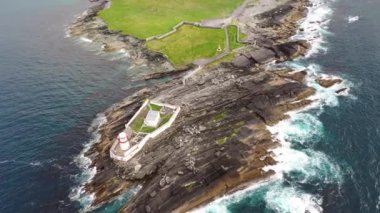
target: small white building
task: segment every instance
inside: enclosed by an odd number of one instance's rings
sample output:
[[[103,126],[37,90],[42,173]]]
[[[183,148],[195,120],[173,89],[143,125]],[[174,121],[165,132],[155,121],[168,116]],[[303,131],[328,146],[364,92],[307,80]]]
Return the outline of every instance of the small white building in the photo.
[[[147,126],[152,127],[156,127],[154,128],[158,127],[161,117],[160,119],[160,113],[159,111],[149,110],[149,111],[144,121],[144,124]]]

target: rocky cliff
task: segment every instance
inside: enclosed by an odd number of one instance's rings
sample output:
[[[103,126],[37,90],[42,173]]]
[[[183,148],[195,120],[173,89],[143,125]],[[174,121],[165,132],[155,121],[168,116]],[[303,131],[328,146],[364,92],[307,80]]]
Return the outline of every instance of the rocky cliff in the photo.
[[[87,193],[95,193],[95,206],[108,201],[117,196],[134,184],[141,184],[143,189],[120,211],[125,212],[185,212],[208,202],[245,184],[268,177],[275,172],[262,170],[267,165],[272,165],[276,163],[270,150],[278,145],[266,127],[287,118],[286,112],[301,108],[311,103],[308,98],[316,91],[304,84],[305,71],[295,72],[287,68],[271,69],[264,64],[270,61],[280,62],[302,56],[309,47],[307,41],[289,41],[290,37],[296,32],[299,20],[306,15],[306,1],[292,1],[254,17],[257,23],[246,26],[245,31],[252,40],[247,39],[247,46],[238,53],[233,63],[223,63],[216,66],[207,67],[186,81],[185,86],[179,78],[150,88],[146,88],[127,98],[106,111],[107,121],[101,128],[101,141],[87,153],[97,170],[96,176],[86,187]],[[109,150],[116,136],[141,105],[146,98],[154,99],[167,103],[181,106],[182,110],[172,127],[147,144],[140,153],[126,163],[114,161],[109,158]],[[89,13],[88,17],[82,17],[71,29],[74,34],[80,35],[84,33],[97,35],[95,31],[103,36],[108,36],[106,27],[92,24],[96,18]],[[120,39],[120,45],[124,48],[129,46],[137,52],[144,52],[143,57],[150,62],[159,61],[161,65],[166,63],[165,58],[153,54],[143,46],[142,41],[132,41]],[[117,34],[117,38],[124,38]]]

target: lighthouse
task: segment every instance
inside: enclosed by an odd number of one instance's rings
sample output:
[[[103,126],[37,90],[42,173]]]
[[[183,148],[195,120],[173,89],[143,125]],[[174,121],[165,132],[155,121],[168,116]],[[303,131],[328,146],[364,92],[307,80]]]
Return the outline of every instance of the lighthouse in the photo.
[[[120,145],[121,150],[125,151],[129,149],[130,148],[129,139],[127,133],[123,132],[121,132],[120,134],[119,132],[118,138],[117,136],[119,143],[119,147]]]

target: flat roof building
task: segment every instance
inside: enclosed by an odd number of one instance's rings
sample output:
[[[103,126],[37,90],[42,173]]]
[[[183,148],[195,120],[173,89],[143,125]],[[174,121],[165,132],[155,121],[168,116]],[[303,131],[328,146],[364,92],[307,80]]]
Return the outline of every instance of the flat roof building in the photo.
[[[149,110],[149,111],[144,121],[144,124],[147,126],[152,127],[156,127],[154,128],[158,127],[160,120],[160,113],[159,111]]]

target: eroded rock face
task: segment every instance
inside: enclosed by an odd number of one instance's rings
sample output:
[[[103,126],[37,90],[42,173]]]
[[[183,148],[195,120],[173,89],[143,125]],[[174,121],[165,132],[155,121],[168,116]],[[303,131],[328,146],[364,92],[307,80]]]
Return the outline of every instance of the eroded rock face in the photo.
[[[246,47],[244,51],[234,59],[233,64],[238,67],[248,67],[254,65],[261,65],[272,61],[276,61],[280,62],[293,59],[304,55],[308,48],[306,41],[300,40],[301,41],[288,42],[280,44],[267,47],[261,47],[259,48],[254,46],[250,46]]]
[[[277,145],[266,128],[267,125],[272,125],[285,118],[284,112],[300,108],[310,103],[306,98],[314,94],[314,90],[297,81],[288,80],[271,71],[265,71],[261,68],[249,69],[242,69],[227,65],[206,71],[204,75],[196,75],[183,86],[179,80],[161,85],[149,90],[145,90],[127,99],[107,112],[108,121],[102,130],[102,141],[93,148],[89,153],[98,153],[93,160],[99,171],[93,182],[88,186],[88,190],[97,194],[96,203],[103,202],[108,193],[108,198],[122,192],[123,187],[129,186],[133,183],[142,183],[143,187],[133,200],[125,207],[124,212],[144,212],[148,209],[152,212],[168,212],[176,210],[181,212],[191,209],[233,189],[239,185],[271,175],[274,171],[264,172],[261,168],[275,163],[269,150]],[[112,162],[108,156],[108,150],[112,142],[145,98],[153,98],[182,107],[181,113],[171,128],[155,139],[150,141],[135,157],[128,162]],[[135,170],[138,164],[140,169]]]
[[[286,69],[282,70],[275,71],[276,75],[277,74],[281,77],[282,77],[296,81],[300,82],[304,82],[305,79],[307,75],[307,71],[306,70],[295,72],[291,72],[293,71],[289,69]]]
[[[247,28],[251,33],[257,36],[232,63],[226,63],[213,68],[206,68],[200,73],[187,80],[185,85],[178,79],[150,88],[145,89],[119,103],[106,111],[107,122],[101,129],[102,139],[87,154],[92,160],[97,169],[96,177],[85,188],[90,193],[95,193],[95,205],[101,204],[119,195],[132,185],[141,184],[142,188],[132,200],[120,211],[127,212],[185,212],[206,203],[251,181],[255,181],[272,175],[274,171],[264,171],[263,166],[276,164],[270,150],[278,145],[266,127],[287,118],[285,112],[301,108],[311,103],[307,98],[314,94],[315,90],[306,86],[303,82],[307,71],[294,73],[289,70],[267,70],[260,65],[272,60],[280,62],[302,56],[309,47],[306,41],[287,41],[295,33],[298,21],[304,14],[304,1],[292,1],[285,5],[258,16],[261,21],[258,28]],[[114,140],[146,98],[154,99],[167,103],[181,106],[181,111],[171,128],[147,143],[143,150],[127,162],[112,161],[109,156],[109,150]],[[122,36],[114,32],[110,32],[93,14],[98,10],[94,9],[91,15],[87,16],[72,29],[74,34],[85,35],[95,39],[101,33],[100,40],[106,38],[105,49],[114,50],[121,46],[131,51],[132,56],[150,62],[165,61],[162,57],[146,50],[141,41],[129,36]],[[159,78],[169,73],[169,69],[157,75],[154,74],[146,78]]]
[[[166,72],[175,71],[175,69],[165,56],[159,53],[149,50],[145,45],[145,41],[136,38],[132,36],[126,35],[116,31],[109,30],[106,24],[97,15],[99,11],[106,7],[108,0],[96,0],[97,3],[92,5],[84,14],[73,22],[68,28],[68,32],[71,36],[80,37],[84,37],[98,43],[102,48],[103,51],[108,52],[127,51],[133,62],[138,65],[145,64],[157,73],[158,72]],[[184,65],[181,69],[183,70],[190,69],[190,66]]]

